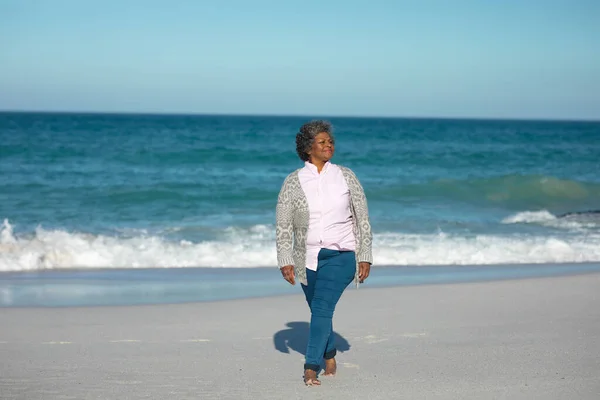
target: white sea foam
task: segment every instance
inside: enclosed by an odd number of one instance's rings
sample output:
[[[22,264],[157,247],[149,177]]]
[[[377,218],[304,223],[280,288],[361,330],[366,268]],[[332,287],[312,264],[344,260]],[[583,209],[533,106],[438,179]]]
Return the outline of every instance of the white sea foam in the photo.
[[[15,271],[53,269],[88,268],[244,267],[276,266],[273,226],[258,225],[249,229],[231,228],[226,231],[222,239],[195,243],[187,241],[172,242],[157,236],[112,237],[38,228],[32,237],[17,237],[8,221],[4,221],[0,234],[0,271]],[[440,233],[434,234],[381,233],[374,236],[374,253],[375,263],[381,265],[450,265],[526,263],[580,262],[600,261],[600,234],[587,234],[559,236],[497,235],[481,235],[469,237]]]
[[[502,220],[502,223],[507,224],[518,224],[522,223],[527,224],[537,224],[550,227],[574,230],[584,230],[590,228],[595,228],[599,226],[598,222],[598,218],[594,215],[589,216],[584,214],[578,215],[574,214],[567,217],[558,217],[546,210],[540,210],[536,211],[523,211],[507,217]]]
[[[554,215],[546,210],[542,210],[538,211],[528,211],[520,212],[505,218],[502,222],[507,224],[514,223],[535,223],[553,221],[557,219]]]
[[[125,238],[52,230],[36,229],[34,237],[16,238],[9,222],[5,220],[0,235],[0,271],[10,271],[67,268],[138,268],[161,267],[244,267],[263,266],[275,264],[275,256],[273,252],[272,231],[268,226],[257,225],[248,230],[228,229],[224,240],[195,243],[187,241],[171,242],[156,236],[143,235]]]
[[[425,265],[514,264],[600,261],[600,235],[586,235],[562,237],[519,235],[479,235],[471,237],[448,235],[442,233],[437,235],[397,234],[384,234],[374,239],[378,242],[375,252],[378,264],[417,265]]]

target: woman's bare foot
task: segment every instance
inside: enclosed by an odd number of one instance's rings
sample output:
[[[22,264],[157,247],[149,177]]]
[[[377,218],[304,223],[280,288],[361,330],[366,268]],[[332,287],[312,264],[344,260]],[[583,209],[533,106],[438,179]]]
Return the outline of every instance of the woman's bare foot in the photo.
[[[333,376],[335,375],[337,370],[337,366],[335,358],[330,358],[332,359],[326,359],[325,362],[325,371],[323,375],[326,376]]]
[[[304,383],[308,386],[316,385],[320,385],[321,383],[317,378],[317,374],[315,370],[306,369],[304,373]]]

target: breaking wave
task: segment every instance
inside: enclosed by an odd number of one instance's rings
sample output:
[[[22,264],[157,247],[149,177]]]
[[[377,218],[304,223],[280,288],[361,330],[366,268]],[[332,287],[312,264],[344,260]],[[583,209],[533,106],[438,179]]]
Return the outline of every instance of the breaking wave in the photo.
[[[393,199],[412,198],[419,200],[430,198],[436,198],[460,201],[472,204],[484,204],[501,205],[523,209],[548,208],[562,208],[569,210],[584,207],[598,207],[598,200],[600,196],[600,183],[560,179],[552,176],[534,175],[507,175],[490,178],[454,179],[438,180],[426,183],[406,185],[389,188],[375,189],[373,195],[377,198]]]
[[[276,266],[273,225],[258,225],[248,228],[227,228],[219,239],[197,242],[168,240],[161,237],[141,233],[127,237],[102,235],[37,228],[34,233],[24,236],[16,235],[8,221],[4,221],[0,234],[0,271],[19,271],[53,269],[131,268],[242,267]],[[532,235],[520,234],[502,235],[498,234],[464,235],[439,233],[429,234],[389,233],[375,233],[374,240],[374,256],[376,265],[450,265],[581,262],[600,262],[600,233],[587,233],[564,235]],[[514,223],[557,220],[549,213],[529,214],[522,213],[506,219],[505,223]]]

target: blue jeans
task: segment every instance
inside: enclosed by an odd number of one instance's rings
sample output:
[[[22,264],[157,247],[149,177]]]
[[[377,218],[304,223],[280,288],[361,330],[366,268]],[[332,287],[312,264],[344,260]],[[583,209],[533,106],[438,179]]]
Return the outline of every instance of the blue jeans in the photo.
[[[326,249],[321,249],[318,255],[318,265],[316,271],[307,269],[307,285],[301,285],[311,312],[310,330],[304,369],[310,369],[316,371],[320,371],[320,364],[323,358],[328,359],[334,358],[336,354],[332,324],[332,320],[335,307],[345,289],[353,280],[356,270],[356,259],[354,251],[341,251]]]

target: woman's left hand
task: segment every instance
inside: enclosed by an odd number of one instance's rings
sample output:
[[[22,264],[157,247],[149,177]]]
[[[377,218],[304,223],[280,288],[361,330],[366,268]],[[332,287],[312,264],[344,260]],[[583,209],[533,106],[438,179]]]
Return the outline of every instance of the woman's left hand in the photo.
[[[362,283],[366,280],[369,275],[371,266],[370,263],[366,262],[360,262],[359,265],[359,282]]]

